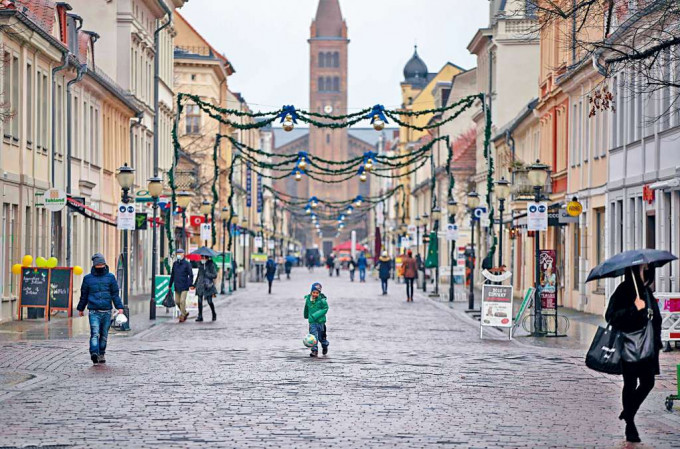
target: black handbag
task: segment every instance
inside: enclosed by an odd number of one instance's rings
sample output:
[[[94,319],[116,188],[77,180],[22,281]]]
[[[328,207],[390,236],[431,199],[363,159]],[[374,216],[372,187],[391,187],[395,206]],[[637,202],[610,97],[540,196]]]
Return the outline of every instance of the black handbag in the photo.
[[[596,371],[608,374],[618,375],[622,374],[622,363],[621,352],[622,344],[621,333],[608,325],[607,327],[599,326],[586,356],[585,363],[587,367]]]
[[[174,308],[175,306],[175,302],[173,296],[173,291],[169,290],[164,299],[162,305],[167,308]]]
[[[622,332],[622,358],[625,362],[634,363],[649,359],[655,355],[654,329],[652,324],[653,312],[648,302],[646,293],[644,296],[648,314],[648,318],[646,326],[639,330],[632,332]],[[634,285],[638,299],[640,297],[637,283],[634,278]]]

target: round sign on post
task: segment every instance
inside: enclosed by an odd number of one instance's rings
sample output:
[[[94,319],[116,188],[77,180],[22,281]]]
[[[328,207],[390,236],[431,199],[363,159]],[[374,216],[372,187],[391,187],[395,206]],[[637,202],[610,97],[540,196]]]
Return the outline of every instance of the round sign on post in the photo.
[[[582,213],[583,207],[580,202],[576,201],[570,201],[567,205],[566,209],[568,214],[573,217],[579,216]]]
[[[48,210],[52,212],[58,212],[62,210],[66,205],[67,199],[65,192],[61,190],[57,189],[50,189],[45,192],[44,201],[44,207]]]

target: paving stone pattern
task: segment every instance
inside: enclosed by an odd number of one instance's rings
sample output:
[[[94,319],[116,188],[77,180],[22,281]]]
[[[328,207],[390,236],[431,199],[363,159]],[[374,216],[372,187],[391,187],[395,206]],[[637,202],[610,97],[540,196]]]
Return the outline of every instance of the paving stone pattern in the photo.
[[[421,297],[406,304],[402,285],[391,285],[389,296],[380,296],[380,283],[370,278],[366,284],[350,283],[346,272],[339,279],[319,270],[313,275],[299,268],[290,279],[274,283],[274,294],[267,296],[264,284],[253,284],[227,299],[218,299],[218,322],[161,323],[129,337],[111,336],[105,366],[92,366],[88,356],[86,338],[0,343],[0,447],[299,447],[531,447],[625,447],[622,421],[618,421],[620,386],[618,378],[596,374],[583,366],[583,350],[540,348],[517,341],[509,342],[493,332],[481,342],[478,327],[461,313]],[[656,389],[641,409],[638,421],[644,447],[680,447],[680,411],[666,413],[662,400],[671,391]],[[328,330],[329,356],[311,359],[301,342],[308,329],[302,317],[303,299],[313,280],[320,280],[329,299]],[[664,383],[675,376],[669,365],[678,362],[677,353],[664,358]]]

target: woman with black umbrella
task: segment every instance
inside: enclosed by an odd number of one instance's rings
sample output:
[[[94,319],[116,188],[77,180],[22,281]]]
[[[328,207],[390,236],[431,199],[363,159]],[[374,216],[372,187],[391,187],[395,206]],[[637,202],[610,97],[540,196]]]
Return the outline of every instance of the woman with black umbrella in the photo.
[[[611,298],[605,316],[607,322],[615,329],[624,333],[633,333],[645,329],[649,319],[652,323],[654,348],[651,357],[632,362],[622,361],[623,379],[624,383],[622,393],[623,410],[618,418],[626,422],[625,435],[628,442],[641,442],[634,420],[635,416],[641,405],[653,388],[655,383],[655,376],[660,374],[659,359],[659,352],[662,348],[661,331],[661,316],[657,301],[650,287],[654,280],[654,269],[645,264],[624,269],[624,281],[617,288]]]
[[[202,314],[203,310],[203,299],[206,299],[212,312],[212,321],[216,321],[216,316],[215,307],[213,301],[213,296],[217,294],[217,290],[214,282],[217,277],[217,270],[215,265],[210,256],[205,255],[201,255],[201,260],[198,269],[198,274],[194,285],[198,299],[198,316],[196,320],[198,322],[202,322],[203,318]]]

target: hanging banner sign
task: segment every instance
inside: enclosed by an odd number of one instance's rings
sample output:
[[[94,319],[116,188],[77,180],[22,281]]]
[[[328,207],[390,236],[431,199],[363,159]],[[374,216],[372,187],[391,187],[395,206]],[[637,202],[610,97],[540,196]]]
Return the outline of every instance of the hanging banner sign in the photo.
[[[211,224],[207,223],[202,223],[200,229],[200,236],[201,240],[207,241],[212,239],[212,228]]]
[[[198,227],[205,222],[205,217],[200,215],[196,216],[197,215],[193,215],[189,217],[189,222],[190,226],[194,227]]]
[[[148,226],[148,214],[146,213],[136,213],[135,217],[136,225],[136,230],[147,230]]]
[[[512,299],[513,297],[511,285],[499,285],[486,284],[482,286],[481,326],[505,327],[508,328],[512,327],[512,316],[513,310]]]
[[[120,203],[118,207],[117,226],[117,230],[129,230],[134,231],[136,228],[136,221],[135,206],[131,204]]]
[[[527,229],[530,231],[546,231],[548,227],[548,207],[546,202],[542,202],[538,203],[534,202],[529,202],[527,205]]]
[[[246,207],[250,208],[252,205],[252,174],[251,165],[248,161],[247,165],[246,174]]]
[[[263,207],[263,194],[262,181],[262,177],[259,173],[258,175],[257,182],[257,213],[262,213]]]
[[[453,241],[458,240],[458,227],[456,224],[450,223],[448,225],[447,223],[446,234],[446,240],[449,241]]]
[[[41,191],[36,191],[34,194],[34,206],[37,208],[41,208],[45,206],[44,201],[45,192]]]
[[[256,236],[254,239],[254,244],[255,248],[262,248],[263,246],[263,238],[260,236]]]
[[[556,260],[556,250],[541,250],[539,254],[540,283],[539,290],[542,306],[545,309],[556,309],[557,295],[556,272],[555,268]]]

